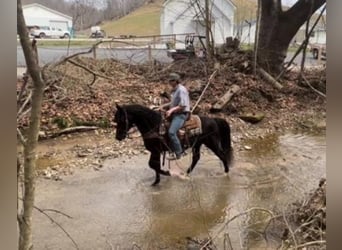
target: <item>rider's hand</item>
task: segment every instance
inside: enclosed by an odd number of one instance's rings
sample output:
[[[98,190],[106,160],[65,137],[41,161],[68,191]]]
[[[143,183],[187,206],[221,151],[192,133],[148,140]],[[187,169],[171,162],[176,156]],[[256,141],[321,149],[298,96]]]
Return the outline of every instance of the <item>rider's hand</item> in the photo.
[[[172,113],[172,110],[170,110],[166,111],[166,115],[165,113],[166,117],[170,117]]]

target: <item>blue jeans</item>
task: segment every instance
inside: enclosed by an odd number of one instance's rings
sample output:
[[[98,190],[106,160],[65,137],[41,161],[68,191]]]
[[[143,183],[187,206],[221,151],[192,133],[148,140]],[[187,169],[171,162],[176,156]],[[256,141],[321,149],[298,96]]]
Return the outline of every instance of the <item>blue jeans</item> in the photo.
[[[176,154],[178,157],[183,152],[181,144],[179,139],[177,135],[178,130],[182,127],[186,120],[188,116],[187,114],[174,114],[169,128],[168,133],[171,143],[172,149]]]

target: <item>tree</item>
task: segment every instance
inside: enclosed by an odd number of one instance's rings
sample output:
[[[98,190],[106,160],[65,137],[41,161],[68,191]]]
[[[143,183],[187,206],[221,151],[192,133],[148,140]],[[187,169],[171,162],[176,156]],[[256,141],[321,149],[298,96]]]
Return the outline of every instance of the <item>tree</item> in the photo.
[[[205,43],[206,49],[206,51],[208,59],[212,58],[214,55],[214,43],[215,45],[214,37],[212,29],[212,15],[213,1],[205,0],[204,1],[200,0],[192,0],[189,2],[189,6],[194,13],[194,15],[200,17],[197,21],[205,30],[206,44]]]
[[[45,85],[41,76],[41,71],[36,59],[37,56],[31,48],[30,41],[23,14],[21,0],[17,0],[17,29],[20,39],[21,46],[22,46],[28,71],[33,81],[33,92],[31,100],[31,111],[29,123],[29,127],[27,132],[26,139],[22,138],[22,142],[24,146],[24,161],[23,165],[24,173],[24,191],[22,211],[18,212],[19,234],[19,249],[22,250],[32,249],[32,212],[34,203],[35,191],[35,171],[36,155],[35,150],[37,145],[40,126],[41,107],[43,98],[44,87]]]
[[[252,1],[248,0],[237,0],[239,1],[234,1],[234,3],[237,7],[234,15],[234,21],[236,25],[236,30],[235,32],[237,36],[241,38],[241,37],[243,26],[256,19],[256,16],[257,2]],[[240,41],[243,42],[248,42],[246,41]]]
[[[282,65],[286,56],[288,48],[292,39],[300,28],[312,15],[319,8],[327,1],[325,0],[298,0],[292,7],[285,11],[282,10],[282,0],[264,0],[260,1],[261,7],[261,11],[259,33],[257,41],[257,58],[258,64],[272,74],[278,74],[282,69]]]

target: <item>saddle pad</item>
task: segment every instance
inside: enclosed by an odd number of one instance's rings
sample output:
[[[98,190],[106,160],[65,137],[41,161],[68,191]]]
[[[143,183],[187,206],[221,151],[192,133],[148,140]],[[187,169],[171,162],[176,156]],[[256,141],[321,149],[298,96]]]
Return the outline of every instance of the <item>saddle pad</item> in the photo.
[[[191,131],[195,130],[197,135],[202,133],[202,127],[200,117],[197,115],[190,114],[190,118],[186,121],[182,128],[183,129],[188,130],[186,131]]]

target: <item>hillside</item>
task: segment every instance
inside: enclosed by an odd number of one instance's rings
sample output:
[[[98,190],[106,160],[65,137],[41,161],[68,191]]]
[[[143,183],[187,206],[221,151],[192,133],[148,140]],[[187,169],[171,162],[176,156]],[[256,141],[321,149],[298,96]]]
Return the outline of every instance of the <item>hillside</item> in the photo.
[[[164,0],[156,0],[151,3],[147,4],[127,15],[117,20],[105,22],[100,28],[106,31],[107,36],[133,35],[141,36],[140,35],[160,35],[160,13],[163,1]]]
[[[160,16],[163,0],[156,0],[151,3],[147,4],[127,15],[117,20],[113,21],[108,21],[101,25],[101,29],[106,31],[107,36],[134,35],[140,36],[141,35],[156,35],[160,34]],[[247,19],[248,20],[255,18],[256,10],[256,2],[249,0],[233,0],[233,3],[236,5],[237,9],[235,16],[235,22]]]

